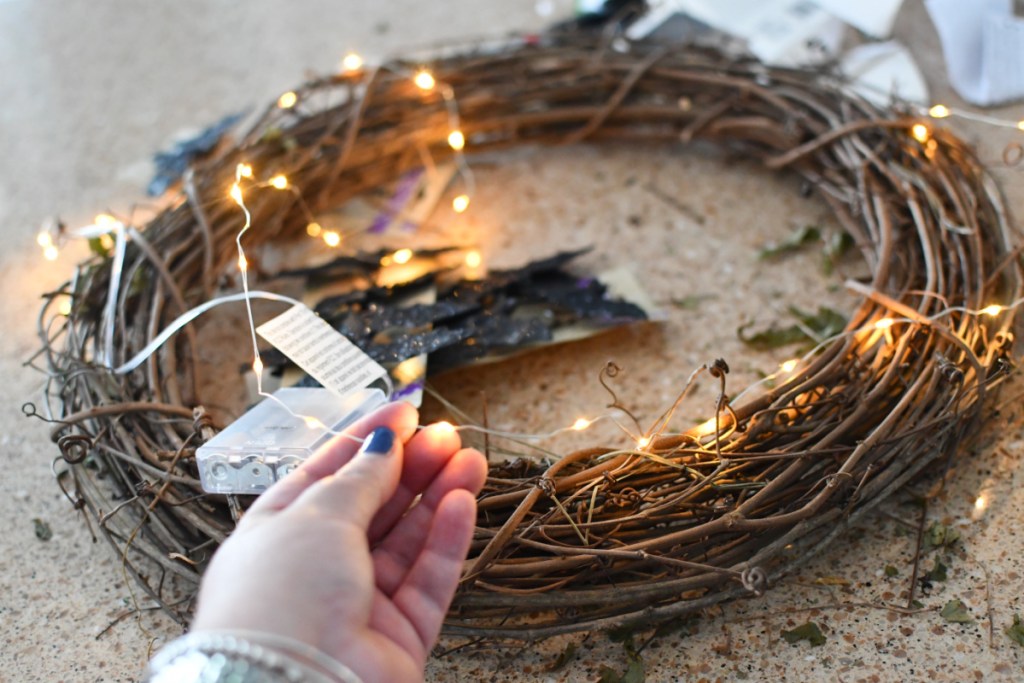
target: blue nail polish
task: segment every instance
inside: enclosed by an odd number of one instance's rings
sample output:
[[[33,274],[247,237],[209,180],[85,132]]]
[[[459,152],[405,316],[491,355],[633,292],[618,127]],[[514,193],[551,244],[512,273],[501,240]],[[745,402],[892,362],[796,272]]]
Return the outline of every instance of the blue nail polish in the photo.
[[[387,427],[382,426],[375,429],[368,435],[362,446],[363,452],[374,455],[386,455],[390,453],[394,445],[395,433]]]

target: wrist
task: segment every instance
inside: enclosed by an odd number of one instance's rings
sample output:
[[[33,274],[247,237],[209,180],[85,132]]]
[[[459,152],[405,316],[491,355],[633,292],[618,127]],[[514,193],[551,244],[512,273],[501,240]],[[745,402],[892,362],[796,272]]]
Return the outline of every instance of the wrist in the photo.
[[[178,638],[161,649],[150,662],[144,679],[146,683],[290,683],[362,683],[360,678],[347,667],[312,646],[296,640],[267,633],[241,630],[225,631],[197,631]]]

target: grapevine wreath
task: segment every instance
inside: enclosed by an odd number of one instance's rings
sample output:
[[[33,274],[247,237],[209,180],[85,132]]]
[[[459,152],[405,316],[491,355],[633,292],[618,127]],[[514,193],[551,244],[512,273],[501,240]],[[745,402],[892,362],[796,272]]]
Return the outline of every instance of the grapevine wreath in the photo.
[[[227,273],[237,273],[238,204],[228,196],[242,169],[256,169],[254,182],[287,176],[290,192],[249,192],[246,199],[254,227],[246,244],[281,242],[306,232],[311,216],[389,182],[423,163],[423,150],[436,160],[523,146],[622,143],[657,146],[703,141],[755,160],[769,170],[795,174],[827,203],[861,255],[871,276],[847,283],[860,300],[844,330],[812,350],[792,370],[735,403],[723,391],[713,420],[678,434],[662,420],[629,447],[596,445],[575,452],[494,465],[480,497],[477,528],[462,582],[444,628],[452,634],[530,639],[632,623],[654,623],[740,596],[758,594],[923,470],[962,447],[987,419],[986,396],[1010,370],[1013,317],[1023,287],[1014,231],[998,189],[967,144],[913,107],[876,108],[826,72],[775,68],[696,46],[616,45],[581,37],[541,37],[420,61],[395,60],[373,69],[359,66],[303,84],[286,103],[271,104],[246,133],[194,162],[183,178],[178,200],[142,227],[129,228],[123,254],[98,255],[85,262],[59,295],[71,297],[71,309],[58,316],[53,296],[41,315],[45,359],[49,367],[59,483],[97,535],[109,542],[145,595],[185,625],[203,567],[230,531],[245,500],[204,494],[197,479],[194,450],[220,428],[203,410],[194,375],[196,339],[192,324],[138,369],[119,375],[109,370],[138,353],[179,314],[217,295]],[[697,372],[725,385],[726,363],[710,362]],[[113,277],[121,279],[116,302],[108,300]],[[452,142],[453,115],[464,137]]]

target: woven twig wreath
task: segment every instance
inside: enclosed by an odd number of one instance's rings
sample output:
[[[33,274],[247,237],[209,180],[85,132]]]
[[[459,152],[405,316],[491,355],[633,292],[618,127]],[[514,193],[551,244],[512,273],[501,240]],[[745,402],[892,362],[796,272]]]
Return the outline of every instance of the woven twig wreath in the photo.
[[[463,582],[445,626],[449,633],[530,638],[668,618],[734,597],[759,592],[937,459],[952,453],[983,422],[986,391],[1008,370],[1013,310],[978,310],[1020,297],[1023,282],[1009,219],[995,184],[963,141],[902,109],[879,110],[820,73],[774,69],[693,47],[664,48],[637,43],[620,52],[581,41],[545,41],[439,59],[428,65],[457,101],[470,153],[518,146],[615,141],[659,146],[704,139],[803,178],[830,206],[871,269],[871,279],[851,285],[864,297],[845,330],[774,387],[737,406],[721,400],[714,428],[656,434],[648,446],[626,451],[594,446],[536,466],[495,468],[480,498],[478,527]],[[238,143],[195,166],[185,179],[180,201],[130,237],[116,307],[115,364],[133,356],[179,313],[215,295],[215,283],[235,265],[239,209],[227,195],[239,163],[249,163],[263,180],[284,172],[313,212],[331,208],[420,164],[424,148],[437,160],[449,156],[450,113],[440,88],[424,93],[409,78],[419,63],[393,62],[384,67],[312,81],[296,91],[300,106],[285,110],[273,105]],[[68,468],[61,484],[149,595],[184,623],[190,602],[174,602],[166,586],[176,582],[190,596],[213,549],[234,527],[226,498],[200,495],[193,450],[218,426],[195,420],[195,336],[189,329],[138,371],[119,377],[98,366],[112,259],[84,263],[72,288],[74,308],[58,330],[49,322],[47,352],[62,410],[53,434]],[[309,217],[293,192],[261,192],[247,197],[255,226],[249,244],[303,234]],[[706,371],[719,378],[728,368],[711,363]]]

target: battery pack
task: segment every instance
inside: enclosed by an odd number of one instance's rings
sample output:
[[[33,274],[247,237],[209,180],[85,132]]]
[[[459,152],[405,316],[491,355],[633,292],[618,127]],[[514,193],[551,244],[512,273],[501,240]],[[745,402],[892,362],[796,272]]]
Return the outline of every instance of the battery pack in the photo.
[[[196,459],[203,489],[208,493],[223,494],[258,494],[291,472],[309,457],[335,433],[388,402],[381,389],[361,389],[349,393],[343,398],[325,388],[282,388],[252,408],[196,451]]]

